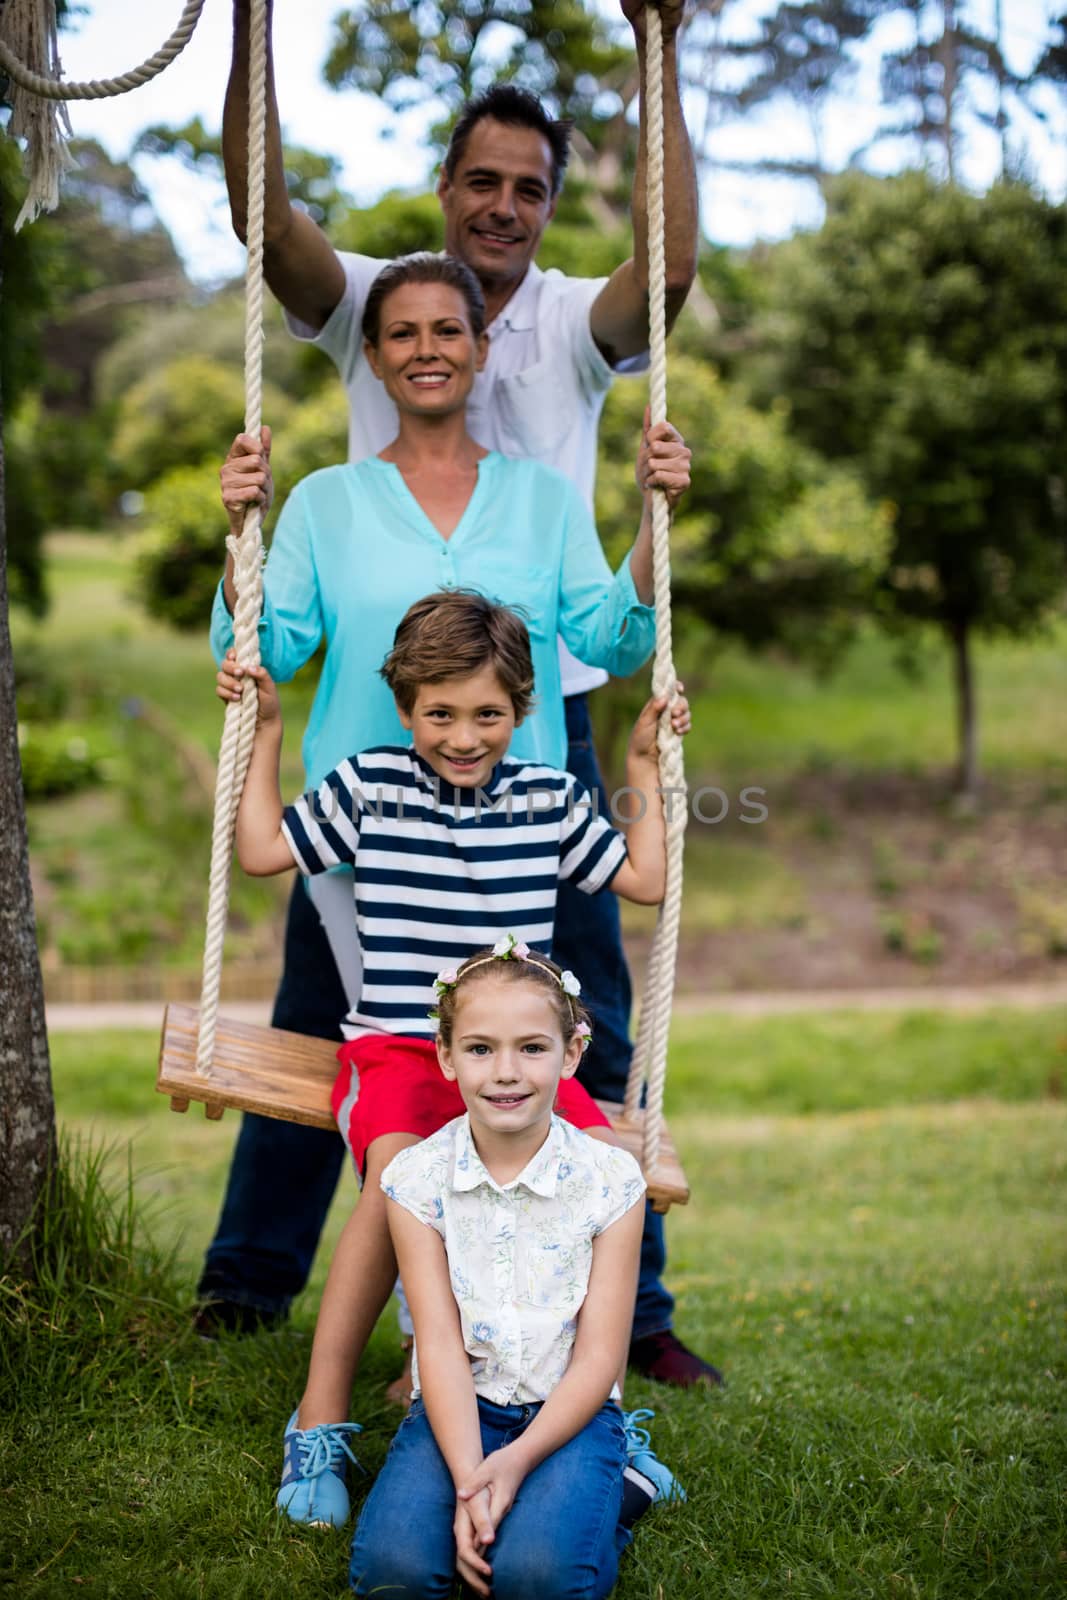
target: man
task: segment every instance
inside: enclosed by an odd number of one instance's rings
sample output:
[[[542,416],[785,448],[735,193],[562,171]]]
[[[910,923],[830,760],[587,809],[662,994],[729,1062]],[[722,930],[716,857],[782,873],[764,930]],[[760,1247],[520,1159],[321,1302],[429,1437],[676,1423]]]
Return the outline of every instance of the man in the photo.
[[[501,84],[465,107],[455,127],[437,187],[444,223],[444,249],[472,267],[484,291],[491,348],[468,411],[471,432],[488,447],[545,461],[570,477],[592,503],[599,413],[616,371],[644,366],[648,328],[644,110],[632,208],[634,255],[605,280],[575,279],[537,269],[534,256],[554,214],[568,157],[569,128],[548,118],[534,96]],[[201,1331],[250,1326],[282,1316],[307,1277],[343,1155],[339,1136],[250,1116],[242,1124],[217,1233],[199,1285]],[[325,348],[337,366],[350,398],[349,454],[353,461],[376,453],[396,434],[395,411],[364,357],[360,325],[366,294],[383,261],[337,253],[315,223],[288,201],[272,65],[268,101],[264,268],[267,282],[286,311],[291,333]],[[614,896],[585,897],[560,885],[554,956],[580,972],[597,1018],[596,1038],[581,1071],[582,1082],[595,1096],[622,1101],[631,1053],[628,1031],[631,995]],[[358,964],[334,955],[326,934],[335,907],[328,880],[312,904],[298,882],[289,909],[284,973],[272,1020],[277,1027],[335,1039],[358,979]],[[675,42],[685,0],[663,0],[667,320],[676,318],[695,275],[698,223],[694,166],[679,102]],[[673,1301],[661,1280],[665,1257],[662,1219],[648,1209],[630,1359],[633,1366],[653,1377],[682,1385],[722,1382],[718,1372],[679,1342],[671,1328]],[[248,0],[235,0],[234,54],[223,122],[223,147],[234,227],[244,238],[247,189]],[[606,804],[592,744],[586,694],[607,676],[576,661],[560,644],[571,771]],[[645,0],[621,0],[643,58]]]

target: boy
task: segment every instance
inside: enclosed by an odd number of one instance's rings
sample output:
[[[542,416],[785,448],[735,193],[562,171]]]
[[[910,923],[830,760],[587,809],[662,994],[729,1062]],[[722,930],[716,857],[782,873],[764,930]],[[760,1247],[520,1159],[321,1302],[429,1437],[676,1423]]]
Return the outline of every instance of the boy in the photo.
[[[381,671],[412,745],[368,750],[341,762],[313,794],[283,808],[278,777],[282,725],[275,687],[263,668],[246,669],[256,679],[260,705],[255,742],[236,824],[237,858],[250,875],[268,875],[293,868],[312,875],[344,862],[354,868],[355,916],[364,959],[363,989],[346,1020],[333,1107],[364,1184],[362,1198],[341,1236],[324,1291],[305,1394],[286,1436],[286,1466],[278,1502],[297,1521],[344,1522],[349,1507],[344,1480],[346,1414],[357,1363],[394,1282],[396,1268],[379,1181],[390,1159],[463,1112],[457,1089],[440,1078],[427,1006],[434,975],[506,935],[546,955],[551,947],[557,883],[566,879],[590,894],[606,888],[640,903],[657,904],[665,888],[665,828],[659,796],[656,729],[663,701],[649,701],[634,726],[627,754],[627,786],[640,798],[623,838],[569,773],[507,757],[513,731],[532,710],[534,680],[528,631],[518,614],[473,591],[453,589],[425,597],[407,610]],[[582,1128],[605,1127],[604,1119],[580,1085],[568,1080],[560,1112]],[[678,696],[670,712],[676,733],[689,731],[688,704]],[[664,1496],[675,1487],[666,1470],[656,1463]]]

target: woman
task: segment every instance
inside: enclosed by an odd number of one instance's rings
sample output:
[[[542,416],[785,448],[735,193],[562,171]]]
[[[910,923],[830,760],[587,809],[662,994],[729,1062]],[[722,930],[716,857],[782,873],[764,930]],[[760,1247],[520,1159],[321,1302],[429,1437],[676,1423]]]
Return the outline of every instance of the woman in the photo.
[[[651,520],[647,499],[635,545],[612,577],[588,512],[569,480],[536,462],[514,460],[480,446],[466,428],[466,401],[487,353],[482,292],[470,269],[450,257],[416,254],[384,268],[368,296],[363,325],[367,358],[398,408],[400,432],[379,456],[313,473],[296,486],[281,515],[265,571],[260,644],[264,665],[278,682],[291,678],[325,638],[326,658],[302,747],[308,780],[316,783],[346,752],[402,736],[391,697],[375,673],[387,652],[396,622],[413,601],[436,587],[473,586],[528,613],[539,705],[517,732],[512,753],[555,766],[565,765],[566,746],[555,639],[558,632],[581,659],[625,677],[645,662],[653,646]],[[236,533],[249,500],[265,499],[266,463],[247,436],[239,436],[223,472],[223,498]],[[639,467],[645,489],[657,484],[676,496],[688,482],[688,450],[668,424],[650,430]],[[232,558],[213,610],[212,643],[219,660],[232,643]],[[337,682],[365,661],[367,692],[357,705],[336,692]],[[222,698],[239,694],[236,680],[219,686]]]

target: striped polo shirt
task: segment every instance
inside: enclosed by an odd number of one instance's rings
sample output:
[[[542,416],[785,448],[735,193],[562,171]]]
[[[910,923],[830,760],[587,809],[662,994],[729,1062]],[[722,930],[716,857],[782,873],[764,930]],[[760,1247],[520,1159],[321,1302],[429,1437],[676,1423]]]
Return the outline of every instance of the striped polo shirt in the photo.
[[[558,881],[567,879],[589,894],[607,886],[626,857],[625,839],[598,811],[593,797],[568,772],[504,757],[483,789],[458,789],[439,777],[414,749],[386,746],[365,751],[342,762],[317,787],[285,810],[282,827],[300,871],[310,876],[344,863],[354,867],[355,916],[364,964],[362,993],[342,1026],[347,1039],[378,1031],[430,1038],[435,1031],[428,1017],[434,976],[508,933],[547,954],[552,944]]]

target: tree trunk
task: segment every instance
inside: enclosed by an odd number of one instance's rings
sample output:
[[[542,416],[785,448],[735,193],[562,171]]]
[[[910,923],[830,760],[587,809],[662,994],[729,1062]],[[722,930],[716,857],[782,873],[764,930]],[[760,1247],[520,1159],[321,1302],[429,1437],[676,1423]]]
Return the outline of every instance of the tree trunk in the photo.
[[[970,803],[977,801],[979,785],[976,704],[970,641],[970,629],[966,620],[949,623],[949,633],[953,651],[957,725],[958,757],[956,786],[960,795]]]
[[[1005,107],[1005,73],[1003,15],[1002,0],[995,0],[994,13],[994,34],[997,56],[996,66],[997,88],[997,129],[1000,146],[1000,175],[1002,179],[1006,177],[1008,152],[1008,125]]]
[[[42,984],[37,947],[17,732],[13,659],[9,632],[3,446],[0,432],[0,842],[0,1151],[0,1263],[20,1243],[55,1165],[56,1133]]]
[[[955,146],[956,140],[955,115],[958,86],[958,41],[957,37],[954,0],[943,0],[943,31],[939,49],[944,78],[943,90],[944,108],[944,124],[943,133],[948,180],[949,184],[955,184]]]

